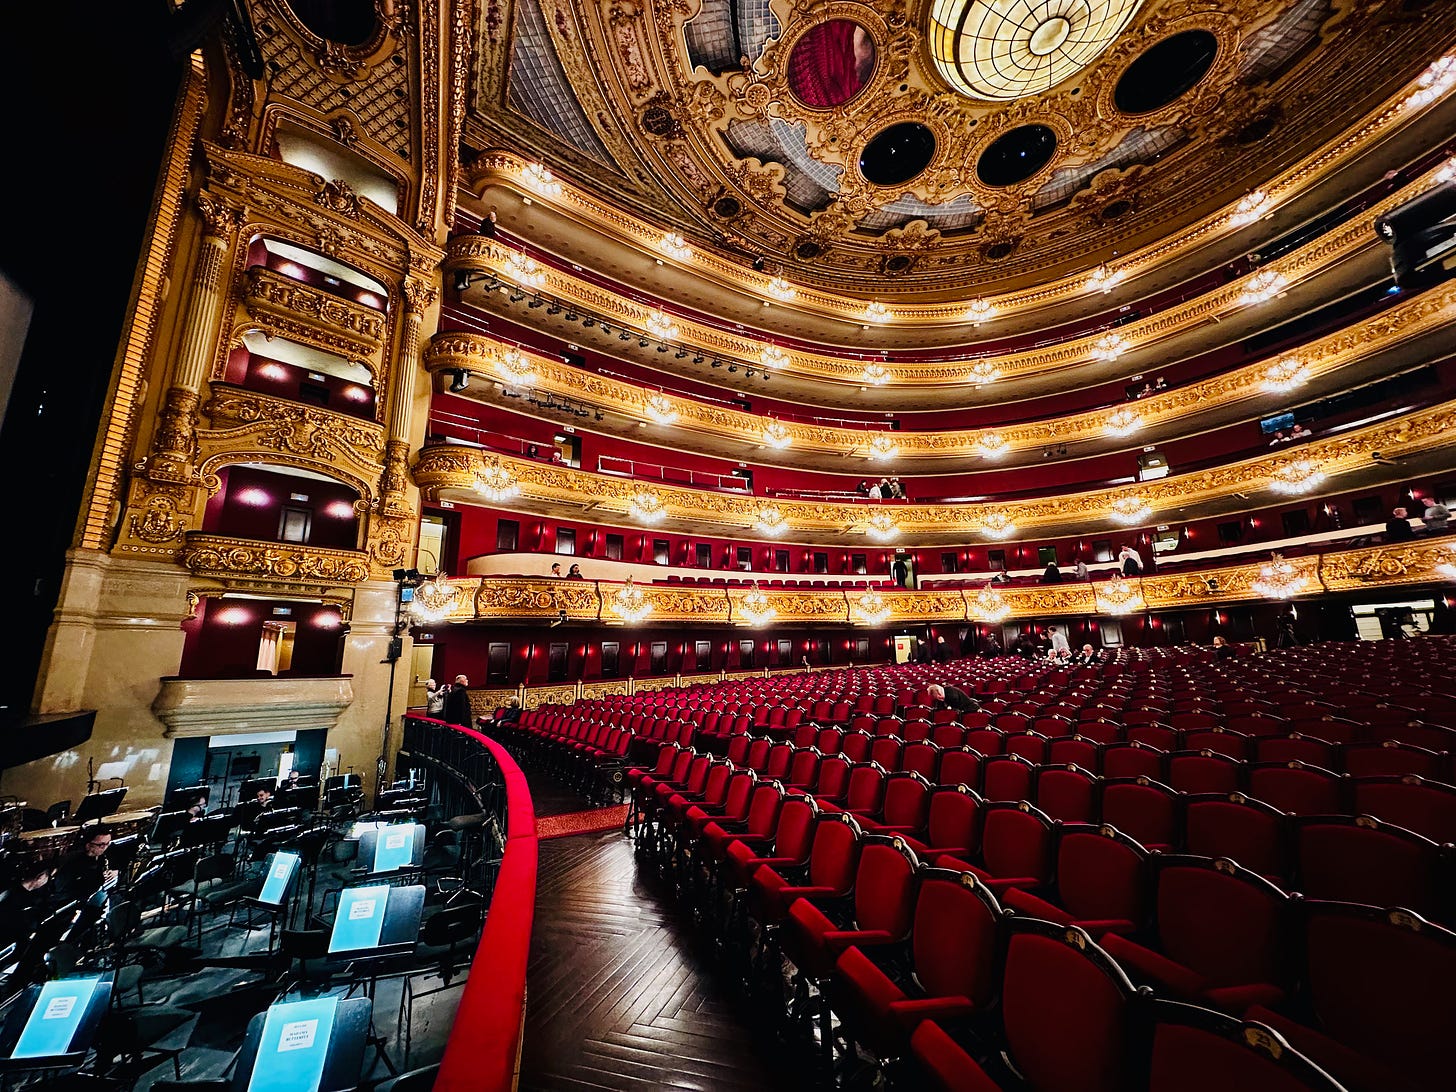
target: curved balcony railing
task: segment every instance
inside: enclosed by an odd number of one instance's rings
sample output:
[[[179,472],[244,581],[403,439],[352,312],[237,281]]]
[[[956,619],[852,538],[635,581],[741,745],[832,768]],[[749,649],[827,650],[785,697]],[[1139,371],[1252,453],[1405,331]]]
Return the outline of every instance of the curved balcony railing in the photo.
[[[443,804],[455,814],[481,813],[494,818],[502,831],[504,846],[482,934],[452,1027],[434,1088],[438,1092],[510,1092],[514,1087],[525,1008],[527,966],[535,906],[537,866],[537,844],[534,808],[524,774],[503,747],[480,732],[407,714],[401,758],[431,768]]]

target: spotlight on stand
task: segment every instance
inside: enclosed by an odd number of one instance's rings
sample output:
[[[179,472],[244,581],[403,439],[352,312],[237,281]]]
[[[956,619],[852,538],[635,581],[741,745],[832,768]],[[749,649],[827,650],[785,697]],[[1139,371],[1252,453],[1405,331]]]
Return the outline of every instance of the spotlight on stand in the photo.
[[[766,267],[766,259],[761,256],[754,258],[752,265],[752,269],[757,272],[762,272]]]
[[[547,309],[546,313],[553,316],[561,313],[562,308],[558,304],[552,303]],[[575,316],[569,316],[569,318],[573,318]]]
[[[452,393],[458,393],[466,390],[469,384],[469,373],[464,370],[457,370],[453,373],[454,377],[448,387],[448,391]]]
[[[471,276],[467,271],[459,270],[454,274],[454,290],[458,293],[463,293],[471,286]]]

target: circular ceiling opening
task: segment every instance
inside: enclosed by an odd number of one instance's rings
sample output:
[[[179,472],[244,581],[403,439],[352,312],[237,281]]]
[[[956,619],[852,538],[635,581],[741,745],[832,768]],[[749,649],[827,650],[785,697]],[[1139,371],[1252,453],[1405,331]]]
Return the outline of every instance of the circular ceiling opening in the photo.
[[[816,108],[830,108],[849,102],[870,82],[876,63],[876,47],[864,27],[850,20],[836,19],[815,26],[800,37],[793,47],[788,64],[787,77],[790,92],[804,105]]]
[[[370,39],[378,23],[373,0],[288,0],[288,4],[303,25],[324,39],[348,46],[362,45]]]
[[[1013,185],[1032,177],[1049,162],[1056,149],[1057,143],[1055,133],[1045,125],[1033,124],[1018,127],[1007,132],[991,143],[981,155],[977,164],[977,176],[986,186],[1001,187]]]
[[[928,40],[936,69],[955,91],[977,100],[1008,101],[1046,92],[1086,68],[1128,26],[1143,0],[937,0],[930,7]]]
[[[936,142],[933,132],[925,125],[914,122],[904,122],[890,126],[874,136],[865,146],[859,158],[859,170],[866,180],[876,185],[886,186],[899,185],[916,177],[929,165],[936,151]]]
[[[1202,80],[1213,65],[1218,49],[1217,37],[1205,30],[1189,30],[1171,36],[1158,42],[1138,56],[1120,76],[1114,92],[1114,105],[1124,114],[1143,114],[1159,109],[1179,99]]]

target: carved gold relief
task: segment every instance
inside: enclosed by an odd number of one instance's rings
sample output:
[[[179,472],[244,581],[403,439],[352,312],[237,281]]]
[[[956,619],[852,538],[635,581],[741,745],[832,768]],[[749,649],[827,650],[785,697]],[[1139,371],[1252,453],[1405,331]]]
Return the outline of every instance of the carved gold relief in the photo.
[[[371,576],[368,561],[363,552],[332,550],[273,542],[262,542],[196,533],[188,534],[182,557],[183,564],[195,574],[222,578],[241,577],[288,583],[341,585],[362,583]]]
[[[351,357],[369,356],[378,349],[384,335],[385,317],[380,312],[295,280],[260,265],[247,269],[243,287],[243,301],[251,314],[262,312],[319,324],[354,345]]]

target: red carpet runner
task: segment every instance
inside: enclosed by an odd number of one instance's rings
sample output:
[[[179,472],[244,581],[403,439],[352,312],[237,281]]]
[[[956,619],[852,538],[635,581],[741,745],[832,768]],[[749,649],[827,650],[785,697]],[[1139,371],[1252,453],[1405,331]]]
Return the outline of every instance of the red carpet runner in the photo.
[[[537,818],[537,839],[545,839],[593,833],[622,828],[626,819],[627,805],[619,805]]]

